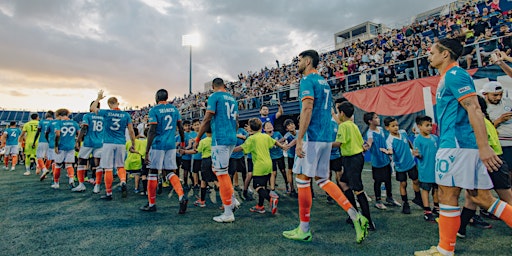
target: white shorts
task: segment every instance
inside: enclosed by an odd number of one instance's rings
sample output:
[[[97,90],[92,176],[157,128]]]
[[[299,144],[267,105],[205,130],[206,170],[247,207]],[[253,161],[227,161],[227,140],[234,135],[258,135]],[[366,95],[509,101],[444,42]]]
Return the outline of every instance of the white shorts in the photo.
[[[150,148],[149,157],[150,162],[148,167],[151,169],[162,170],[175,170],[177,169],[176,158],[176,149],[165,150],[161,150],[151,149]]]
[[[92,157],[95,158],[101,158],[102,150],[102,148],[83,147],[81,147],[78,154],[78,158],[81,159],[89,159],[92,153]]]
[[[329,178],[329,172],[330,156],[331,152],[332,144],[331,142],[326,142],[304,141],[303,144],[303,152],[305,153],[305,157],[301,158],[295,156],[294,164],[293,169],[293,173],[307,175],[305,176],[312,178],[312,177]]]
[[[19,153],[19,146],[17,145],[7,145],[6,144],[5,149],[4,155],[18,155]]]
[[[124,167],[124,162],[126,155],[126,150],[125,145],[121,144],[110,144],[106,143],[103,145],[100,163],[100,166],[105,169],[109,169],[121,167]]]
[[[41,159],[43,158],[47,158],[48,156],[49,144],[45,142],[39,142],[38,146],[37,147],[36,153],[36,157]]]
[[[60,150],[58,154],[56,154],[55,158],[55,162],[58,163],[74,163],[75,161],[75,151],[73,150]]]
[[[235,146],[233,145],[218,145],[216,146],[212,146],[212,153],[211,158],[214,171],[226,170],[226,174],[229,164],[229,160]]]
[[[457,187],[471,190],[474,189],[493,189],[493,184],[486,168],[479,158],[479,153],[477,149],[447,148],[440,148],[436,155],[436,168],[435,172],[436,178],[436,183],[439,185],[451,187]]]
[[[47,153],[47,158],[48,160],[52,160],[52,161],[56,159],[56,154],[54,148],[48,148]]]

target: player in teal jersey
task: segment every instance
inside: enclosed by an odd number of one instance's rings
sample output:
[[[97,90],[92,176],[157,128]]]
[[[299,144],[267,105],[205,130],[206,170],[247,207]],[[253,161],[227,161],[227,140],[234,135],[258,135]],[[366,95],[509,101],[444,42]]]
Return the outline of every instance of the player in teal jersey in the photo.
[[[74,188],[74,170],[73,165],[75,161],[75,151],[76,135],[79,129],[79,125],[73,120],[69,120],[70,111],[66,109],[58,109],[55,113],[60,122],[56,122],[53,127],[55,134],[55,145],[54,150],[55,154],[55,170],[53,174],[54,182],[51,187],[55,189],[59,189],[59,182],[61,169],[64,165],[66,169],[68,178],[68,182],[71,188]]]
[[[229,163],[229,159],[237,141],[236,132],[237,134],[238,105],[236,100],[231,94],[227,92],[224,82],[221,78],[215,78],[212,83],[214,93],[208,98],[207,110],[196,139],[196,144],[198,144],[201,137],[205,132],[207,126],[211,126],[212,132],[212,164],[219,183],[219,191],[224,207],[224,213],[219,216],[214,217],[213,220],[217,222],[233,222],[235,219],[233,212],[240,204],[235,197],[231,180],[228,173]]]
[[[39,174],[39,171],[43,171],[40,177],[40,180],[43,180],[49,172],[48,169],[51,165],[51,160],[48,160],[48,152],[49,146],[47,138],[45,133],[47,129],[54,117],[54,111],[48,111],[45,115],[45,119],[39,122],[37,132],[35,136],[34,140],[38,140],[36,154],[37,162],[36,173]],[[35,142],[32,145],[34,148],[36,144]]]
[[[9,127],[4,132],[2,136],[2,148],[5,148],[4,163],[4,169],[7,171],[8,167],[9,160],[10,158],[12,163],[10,171],[14,171],[17,163],[19,150],[18,145],[18,139],[22,132],[17,126],[17,124],[15,121],[11,121]]]
[[[55,127],[57,127],[60,120],[57,118],[53,120],[51,120],[44,133],[47,141],[48,141],[48,150],[47,152],[48,156],[48,160],[51,164],[51,168],[52,172],[55,172],[55,159],[56,155],[54,150],[55,146]],[[46,178],[46,174],[44,172],[43,174],[40,178],[41,181],[45,179]]]

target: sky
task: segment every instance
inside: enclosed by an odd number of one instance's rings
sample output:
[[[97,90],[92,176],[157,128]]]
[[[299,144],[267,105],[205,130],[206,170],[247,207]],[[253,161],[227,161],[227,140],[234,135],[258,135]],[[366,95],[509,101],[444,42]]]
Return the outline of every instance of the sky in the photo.
[[[217,76],[233,82],[239,73],[255,72],[265,67],[274,67],[277,59],[281,63],[290,63],[294,56],[306,49],[315,49],[321,52],[333,49],[335,33],[366,21],[381,23],[391,27],[407,23],[415,15],[453,1],[441,0],[432,1],[418,0],[325,0],[319,1],[257,0],[91,0],[0,0],[0,109],[47,110],[65,107],[73,111],[86,111],[100,89],[104,90],[107,97],[113,96],[118,97],[122,107],[139,107],[154,103],[154,93],[161,88],[168,89],[171,98],[184,96],[189,91],[189,48],[182,46],[182,35],[196,33],[200,35],[200,45],[192,49],[192,70],[193,92],[203,91],[205,84]]]

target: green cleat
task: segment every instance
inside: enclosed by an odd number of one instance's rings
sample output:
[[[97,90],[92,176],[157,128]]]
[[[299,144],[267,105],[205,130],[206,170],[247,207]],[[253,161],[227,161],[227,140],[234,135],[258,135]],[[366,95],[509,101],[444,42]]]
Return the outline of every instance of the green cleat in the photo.
[[[298,227],[294,229],[289,231],[285,231],[282,233],[284,237],[292,240],[296,240],[306,242],[311,242],[312,240],[312,236],[311,231],[305,232],[304,232],[299,228],[301,227]]]
[[[356,221],[354,221],[354,226],[356,233],[356,241],[357,243],[361,243],[367,236],[368,234],[368,230],[369,224],[368,219],[359,213],[358,213]]]
[[[427,250],[421,251],[415,251],[414,254],[416,256],[442,256],[441,252],[439,252],[436,246],[430,246],[432,247]]]

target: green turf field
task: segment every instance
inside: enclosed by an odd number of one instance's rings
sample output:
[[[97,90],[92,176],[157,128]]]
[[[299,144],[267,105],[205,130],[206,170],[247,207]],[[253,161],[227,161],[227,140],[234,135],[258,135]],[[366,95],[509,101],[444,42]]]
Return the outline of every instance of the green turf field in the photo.
[[[278,177],[280,193],[279,209],[277,215],[252,213],[248,210],[255,202],[243,202],[241,207],[236,213],[236,222],[228,224],[215,223],[211,218],[221,213],[219,209],[220,204],[213,205],[207,198],[207,208],[194,207],[192,197],[186,215],[177,215],[178,204],[176,195],[168,199],[168,189],[157,198],[158,211],[151,213],[139,211],[139,207],[146,203],[147,198],[133,193],[133,181],[128,181],[129,193],[128,198],[121,198],[120,191],[114,190],[114,200],[109,202],[99,201],[100,195],[92,194],[92,185],[86,183],[87,191],[82,193],[74,193],[68,190],[64,176],[61,180],[61,188],[57,190],[50,189],[50,178],[42,182],[33,174],[27,177],[22,175],[24,168],[19,165],[15,172],[0,170],[0,255],[412,255],[414,251],[437,244],[437,225],[423,221],[423,211],[412,203],[412,215],[402,215],[399,208],[388,207],[387,211],[378,210],[371,205],[372,215],[377,227],[362,244],[356,244],[354,228],[345,223],[346,213],[336,205],[328,205],[324,193],[315,185],[316,198],[313,202],[311,221],[314,241],[307,243],[287,240],[280,235],[282,231],[295,228],[299,223],[297,200],[282,194],[282,178]],[[468,227],[467,238],[457,240],[457,255],[512,255],[512,231],[502,221],[490,221],[494,228],[487,230]],[[363,172],[367,194],[373,197],[371,172]],[[397,181],[393,184],[395,199],[399,200]],[[413,195],[410,187],[409,199]]]

